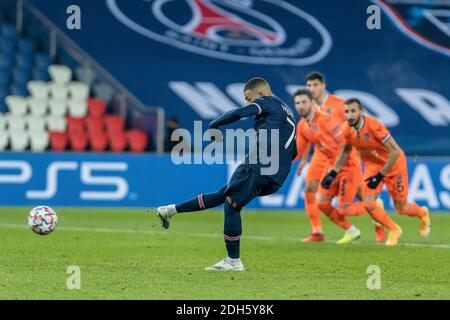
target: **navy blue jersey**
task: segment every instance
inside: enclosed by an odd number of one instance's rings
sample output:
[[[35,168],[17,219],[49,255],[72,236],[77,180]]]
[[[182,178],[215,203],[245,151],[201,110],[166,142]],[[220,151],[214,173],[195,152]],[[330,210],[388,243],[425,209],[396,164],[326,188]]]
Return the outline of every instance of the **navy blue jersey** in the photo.
[[[245,108],[256,106],[258,111],[254,119],[255,120],[254,127],[257,133],[257,143],[255,147],[246,158],[246,163],[258,170],[263,174],[262,168],[270,168],[275,163],[267,163],[267,160],[274,159],[275,153],[278,153],[278,169],[275,173],[273,170],[265,170],[273,181],[281,186],[289,174],[293,158],[296,156],[296,128],[294,115],[289,107],[276,96],[265,96],[259,98]],[[272,134],[274,139],[278,135],[277,140],[273,140],[271,136]],[[255,165],[255,157],[258,158]],[[265,155],[269,156],[265,160]]]

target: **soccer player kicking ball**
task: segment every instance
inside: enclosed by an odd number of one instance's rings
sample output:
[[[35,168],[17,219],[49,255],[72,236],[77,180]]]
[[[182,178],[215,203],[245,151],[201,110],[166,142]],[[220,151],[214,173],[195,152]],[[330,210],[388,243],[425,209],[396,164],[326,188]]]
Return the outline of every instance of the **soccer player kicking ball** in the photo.
[[[244,117],[254,117],[254,128],[257,133],[256,146],[246,157],[244,163],[238,166],[232,176],[228,185],[223,187],[218,192],[207,194],[201,194],[189,201],[175,205],[162,206],[157,208],[157,214],[161,221],[163,227],[167,229],[172,217],[179,213],[203,210],[224,204],[224,237],[228,257],[205,270],[245,270],[240,258],[240,240],[242,232],[241,209],[257,196],[264,196],[274,193],[282,186],[290,171],[292,161],[296,155],[295,128],[295,120],[292,112],[285,103],[273,96],[268,82],[261,78],[255,78],[248,81],[244,88],[244,95],[248,105],[244,107],[230,111],[210,123],[209,128],[217,129],[221,126],[232,123]],[[278,155],[278,170],[269,173],[261,155]],[[275,145],[272,140],[272,133],[279,133]],[[263,140],[262,135],[269,138]]]
[[[385,183],[388,191],[394,202],[395,209],[399,214],[420,218],[420,235],[424,237],[428,236],[430,232],[430,218],[428,208],[424,206],[420,207],[414,202],[408,202],[407,198],[408,192],[408,181],[406,157],[389,132],[381,122],[374,118],[363,114],[363,108],[361,102],[357,99],[348,99],[345,104],[345,114],[347,121],[342,127],[343,135],[346,142],[334,166],[324,178],[322,184],[327,185],[331,184],[341,171],[352,151],[353,147],[360,151],[361,158],[364,163],[364,174],[363,201],[366,208],[373,216],[385,213],[383,208],[377,206],[376,200],[381,192]],[[397,245],[398,239],[402,233],[401,228],[391,221],[385,220],[384,224],[390,231],[386,245],[393,246]]]

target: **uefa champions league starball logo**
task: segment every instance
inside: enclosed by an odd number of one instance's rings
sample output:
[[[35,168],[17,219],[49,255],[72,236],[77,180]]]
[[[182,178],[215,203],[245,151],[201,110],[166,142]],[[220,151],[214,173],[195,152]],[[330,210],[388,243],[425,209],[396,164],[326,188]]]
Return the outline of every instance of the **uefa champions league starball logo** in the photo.
[[[107,0],[108,8],[117,19],[129,28],[153,40],[194,53],[223,60],[256,64],[287,65],[307,65],[315,63],[323,59],[328,53],[332,46],[332,39],[326,28],[314,17],[296,5],[286,1],[275,0],[145,0]]]

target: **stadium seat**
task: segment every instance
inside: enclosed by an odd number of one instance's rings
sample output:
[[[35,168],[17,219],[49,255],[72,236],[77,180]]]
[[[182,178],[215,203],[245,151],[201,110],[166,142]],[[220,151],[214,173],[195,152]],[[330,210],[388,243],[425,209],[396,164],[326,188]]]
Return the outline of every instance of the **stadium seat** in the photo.
[[[46,150],[49,145],[49,133],[43,130],[41,131],[35,131],[30,134],[30,147],[32,151],[38,152],[42,152]]]
[[[99,117],[105,116],[104,115],[106,111],[106,103],[102,100],[94,98],[89,98],[88,101],[88,112],[90,116]]]
[[[14,95],[25,97],[28,96],[27,84],[25,83],[13,83],[11,86],[11,94]]]
[[[54,99],[63,100],[61,99],[66,99],[68,98],[69,88],[65,85],[60,83],[50,82],[48,85],[51,97]]]
[[[18,116],[22,116],[28,113],[28,99],[20,96],[14,96],[10,95],[5,98],[5,100],[11,115]]]
[[[148,144],[148,134],[140,130],[135,129],[131,129],[126,132],[127,137],[127,141],[130,148],[130,151],[135,152],[143,152],[146,148]]]
[[[45,131],[46,127],[46,119],[36,116],[30,116],[26,117],[26,122],[28,127],[28,131],[32,133],[31,136],[33,136],[34,132],[38,132]]]
[[[99,83],[101,84],[95,84],[93,87],[93,91],[96,97],[106,102],[106,103],[110,103],[112,100],[114,96],[114,91],[111,86],[108,85],[103,83]]]
[[[38,67],[34,67],[32,70],[32,78],[35,80],[48,82],[51,79],[46,68],[42,69]]]
[[[76,81],[69,83],[69,91],[71,99],[76,99],[80,100],[81,99],[86,100],[89,96],[89,86],[82,82],[74,82]]]
[[[6,54],[10,55],[14,53],[15,51],[15,45],[16,47],[15,39],[13,38],[8,38],[2,37],[4,38],[0,38],[0,51]]]
[[[1,28],[1,35],[6,38],[15,39],[17,36],[17,30],[15,25],[13,24],[3,24]]]
[[[6,54],[4,51],[3,53],[0,49],[0,68],[6,68],[11,69],[11,68],[13,64],[13,58],[12,54]]]
[[[32,38],[20,37],[18,41],[18,48],[19,52],[27,54],[31,54],[34,52],[35,44],[34,40]]]
[[[63,100],[55,100],[51,99],[53,100],[49,100],[48,104],[49,106],[50,114],[54,116],[62,116],[66,115],[67,111],[67,100],[61,99]]]
[[[49,131],[51,149],[54,151],[62,151],[66,150],[67,147],[69,142],[68,135],[64,132],[55,132]]]
[[[38,53],[36,54],[35,55],[35,59],[34,63],[35,67],[42,69],[46,69],[46,71],[51,64],[52,63],[52,59],[49,54],[45,53]]]
[[[74,133],[69,133],[71,149],[74,151],[80,152],[86,150],[88,145],[88,135],[84,132],[72,132]]]
[[[7,122],[5,116],[4,118],[3,114],[0,114],[0,132],[2,132],[3,133],[6,129]]]
[[[107,131],[110,132],[124,131],[125,123],[124,119],[121,116],[117,115],[109,115],[105,116],[105,123]]]
[[[32,116],[42,116],[46,114],[47,114],[48,108],[48,101],[45,99],[35,98],[32,97],[28,98],[28,100],[29,110]]]
[[[94,132],[99,132],[99,131],[103,132],[104,130],[104,118],[98,117],[94,117],[90,116],[92,117],[87,117],[85,120],[85,122],[87,130],[89,133]]]
[[[9,85],[9,84],[11,80],[11,68],[4,67],[0,67],[0,85]]]
[[[12,151],[20,152],[25,150],[29,145],[29,133],[23,130],[10,130],[9,132],[9,136],[11,148]]]
[[[24,117],[15,115],[7,114],[5,117],[9,131],[25,131],[26,126],[26,122]]]
[[[108,144],[108,138],[105,132],[99,131],[95,132],[90,132],[89,135],[90,146],[91,150],[96,152],[100,152],[105,150]]]
[[[65,117],[59,116],[49,116],[46,118],[46,122],[48,130],[54,132],[65,132],[67,128],[67,122]]]
[[[48,71],[52,81],[58,84],[67,84],[71,81],[72,77],[72,70],[68,67],[64,65],[51,65],[48,67]]]
[[[42,99],[47,99],[49,94],[49,88],[47,83],[43,81],[29,81],[27,85],[28,90],[29,90],[32,97]]]
[[[13,78],[14,82],[21,83],[27,83],[31,78],[31,70],[28,68],[20,67],[16,67],[13,71]]]
[[[33,63],[33,59],[32,55],[23,53],[18,53],[16,56],[15,60],[16,64],[16,67],[23,68],[27,69],[31,71],[31,70]]]
[[[80,66],[75,69],[75,74],[77,79],[82,82],[89,86],[92,84],[96,77],[95,73],[91,68],[87,67],[82,67]]]
[[[9,135],[7,131],[3,130],[0,127],[0,151],[4,151],[7,147],[9,143]]]
[[[118,131],[116,132],[112,132],[108,133],[109,138],[109,142],[111,151],[116,152],[122,152],[126,149],[127,145],[127,136],[125,132],[122,132]]]
[[[69,134],[76,133],[85,133],[84,118],[81,118],[68,116],[66,119],[67,119],[67,129],[69,133]]]
[[[4,113],[7,112],[7,108],[4,97],[3,98],[0,91],[0,113]]]
[[[87,112],[87,104],[86,100],[70,100],[69,99],[68,104],[69,115],[75,117],[82,117],[86,116]]]

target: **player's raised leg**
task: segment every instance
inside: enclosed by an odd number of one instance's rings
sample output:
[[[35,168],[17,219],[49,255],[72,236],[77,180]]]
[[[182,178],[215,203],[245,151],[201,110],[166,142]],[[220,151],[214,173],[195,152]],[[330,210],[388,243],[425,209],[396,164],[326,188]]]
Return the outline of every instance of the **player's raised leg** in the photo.
[[[225,186],[215,193],[201,194],[194,198],[185,202],[178,204],[174,204],[163,206],[161,206],[156,209],[157,213],[162,225],[165,229],[169,228],[171,218],[175,215],[179,213],[188,212],[192,212],[204,210],[222,205],[225,201],[226,198],[225,193],[227,186]]]

